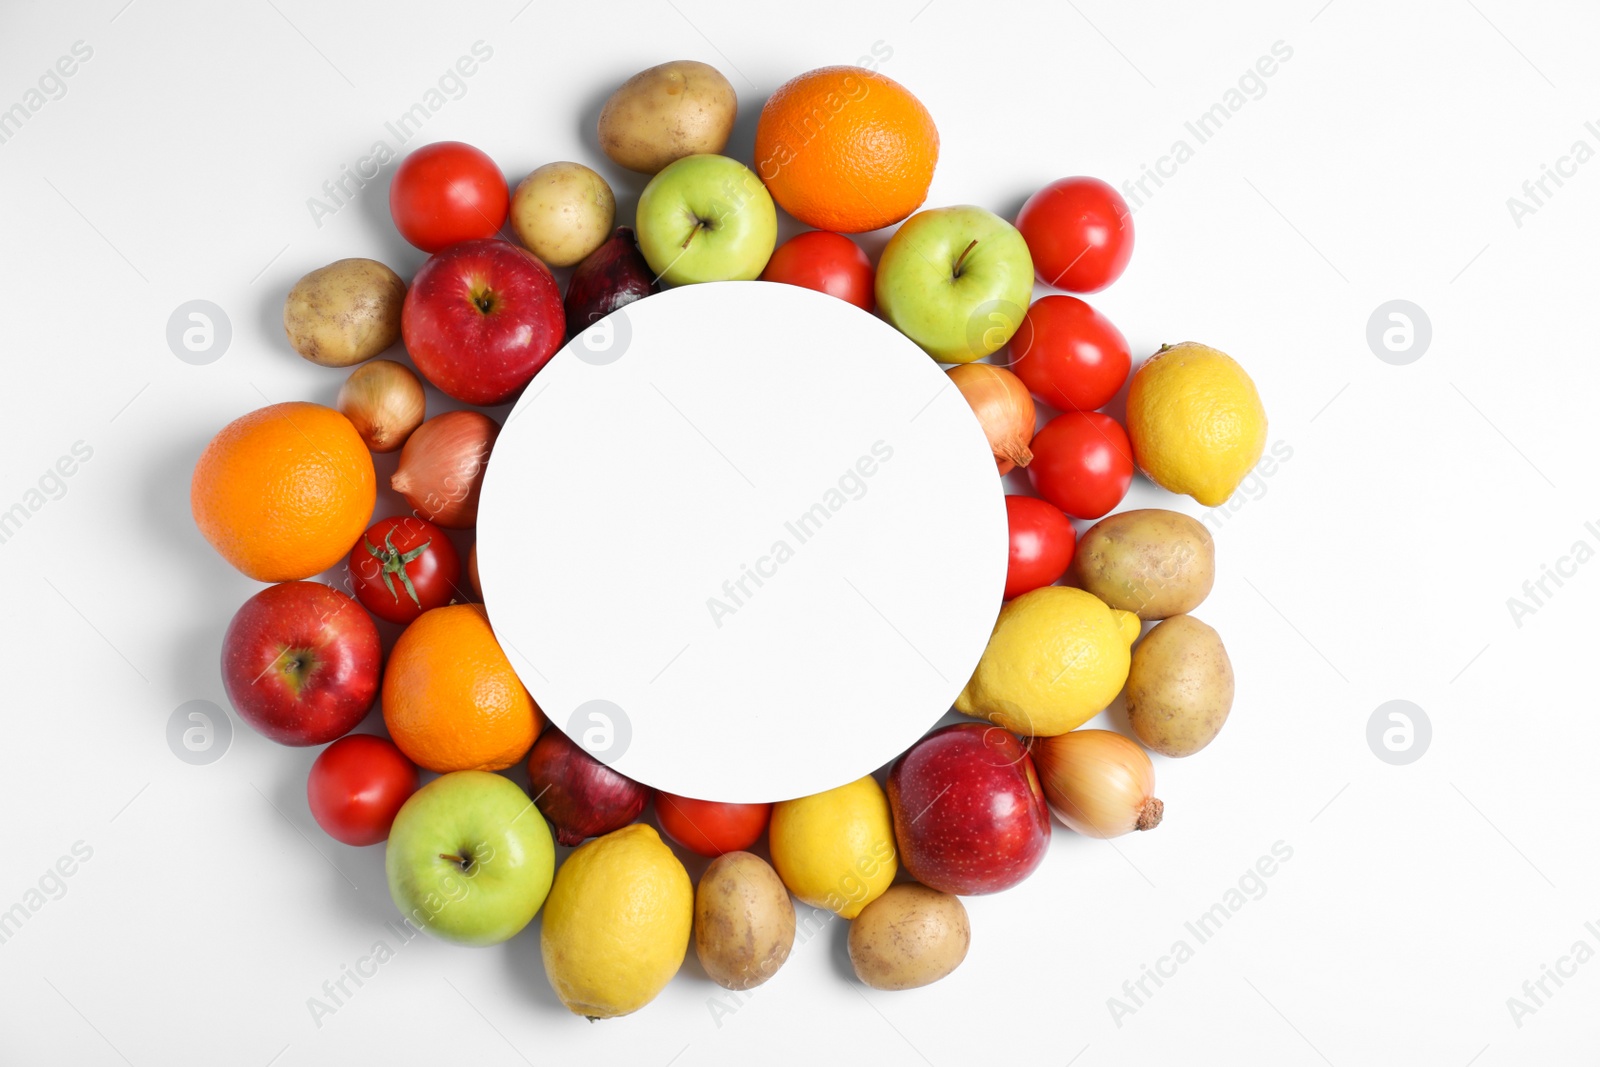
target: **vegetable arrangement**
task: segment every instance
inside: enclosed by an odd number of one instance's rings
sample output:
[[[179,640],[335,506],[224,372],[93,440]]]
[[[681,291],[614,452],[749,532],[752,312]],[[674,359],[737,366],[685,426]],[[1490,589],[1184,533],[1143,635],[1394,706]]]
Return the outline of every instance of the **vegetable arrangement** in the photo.
[[[269,406],[225,426],[198,461],[190,491],[196,524],[227,561],[269,586],[244,603],[224,636],[222,674],[239,717],[284,745],[324,745],[306,785],[313,817],[335,839],[355,847],[384,841],[391,898],[407,918],[442,939],[482,946],[516,937],[543,907],[542,958],[552,986],[569,1010],[593,1019],[627,1014],[651,1002],[693,947],[711,981],[742,991],[771,979],[794,946],[794,899],[850,920],[849,955],[858,978],[878,990],[919,988],[955,972],[970,950],[972,930],[960,896],[1005,891],[1041,868],[1055,821],[1086,837],[1111,838],[1160,825],[1152,757],[1186,758],[1214,742],[1233,705],[1234,673],[1219,635],[1192,615],[1215,582],[1214,543],[1202,524],[1172,509],[1116,512],[1137,473],[1209,507],[1226,500],[1263,452],[1266,417],[1250,376],[1223,352],[1193,343],[1164,347],[1135,370],[1124,335],[1082,298],[1120,278],[1133,253],[1132,218],[1110,185],[1080,176],[1044,185],[1011,222],[973,205],[921,210],[940,150],[933,118],[904,86],[862,67],[825,67],[790,80],[762,108],[751,165],[722,156],[738,110],[735,90],[714,67],[683,60],[638,73],[613,94],[599,115],[598,140],[612,164],[647,176],[634,225],[619,224],[606,177],[579,162],[546,163],[512,190],[487,154],[455,141],[422,146],[400,162],[390,192],[395,228],[430,257],[408,285],[384,264],[348,258],[307,273],[286,296],[283,322],[290,347],[310,362],[350,371],[333,410],[303,402]],[[597,760],[545,718],[518,678],[481,609],[475,547],[462,559],[446,530],[471,530],[499,424],[473,406],[512,401],[563,346],[664,285],[738,279],[809,287],[884,317],[942,364],[982,428],[999,476],[1023,468],[1037,496],[1007,496],[1009,543],[1004,599],[983,657],[954,706],[975,720],[929,732],[886,771],[812,796],[741,805],[655,792]],[[400,453],[391,482],[413,511],[371,522],[376,477],[368,451]],[[1080,728],[1124,693],[1132,735]],[[876,265],[848,235],[901,223]],[[378,696],[388,736],[350,734]],[[814,229],[776,245],[778,208]],[[384,664],[373,616],[404,628]],[[467,407],[431,416],[425,384]],[[343,559],[343,591],[308,580]],[[1128,385],[1127,424],[1100,410]],[[683,857],[714,857],[693,885]],[[500,771],[526,765],[527,793]],[[402,342],[410,363],[376,357]],[[1034,282],[1063,291],[1030,300]],[[822,107],[828,121],[795,136]]]

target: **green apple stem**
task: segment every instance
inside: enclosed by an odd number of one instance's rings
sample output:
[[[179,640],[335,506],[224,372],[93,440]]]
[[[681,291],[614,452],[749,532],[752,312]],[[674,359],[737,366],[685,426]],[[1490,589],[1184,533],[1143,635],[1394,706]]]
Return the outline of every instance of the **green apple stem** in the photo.
[[[706,220],[696,217],[694,226],[680,247],[684,250],[688,248],[694,236],[708,225]]]
[[[460,866],[464,869],[469,866],[471,861],[459,855],[451,853],[449,854],[441,853],[440,858],[448,861]]]
[[[956,261],[953,267],[953,278],[958,278],[961,276],[963,263],[978,242],[974,238],[964,249]]]

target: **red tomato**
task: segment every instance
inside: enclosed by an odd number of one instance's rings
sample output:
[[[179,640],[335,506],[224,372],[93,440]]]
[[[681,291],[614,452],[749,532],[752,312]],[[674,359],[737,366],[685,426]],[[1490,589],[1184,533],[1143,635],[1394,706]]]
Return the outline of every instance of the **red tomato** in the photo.
[[[1030,446],[1034,457],[1027,470],[1035,491],[1069,515],[1081,519],[1096,519],[1111,511],[1126,496],[1134,472],[1131,443],[1121,424],[1104,413],[1070,411],[1053,418],[1035,435]]]
[[[1054,584],[1065,572],[1073,557],[1076,544],[1076,534],[1071,522],[1060,509],[1041,499],[1020,495],[1007,495],[1006,502],[1010,543],[1004,598],[1008,600],[1031,590]]]
[[[758,840],[768,824],[772,805],[764,803],[728,803],[698,800],[657,791],[656,812],[661,829],[675,842],[699,855],[714,856],[748,848]]]
[[[797,285],[835,296],[870,312],[874,310],[874,271],[865,252],[850,239],[840,234],[822,231],[810,231],[798,235],[776,248],[761,276],[761,280]]]
[[[374,616],[403,625],[412,621],[424,611],[450,603],[456,595],[461,571],[458,552],[440,527],[416,516],[400,516],[382,519],[368,529],[352,550],[347,563],[355,596]]]
[[[363,846],[385,841],[398,810],[418,787],[417,769],[390,740],[373,735],[352,733],[332,743],[317,757],[309,773],[306,794],[315,821],[332,837],[348,845]]]
[[[408,242],[430,254],[465,240],[495,237],[508,216],[510,193],[505,178],[491,158],[478,149],[460,142],[448,141],[426,145],[410,153],[398,166],[390,187],[390,212],[398,230]]]
[[[1132,254],[1134,233],[1131,215],[1125,201],[1108,183],[1092,177],[1070,177],[1051,183],[1027,199],[1015,222],[1030,250],[1039,281],[1070,292],[1091,293],[1107,287],[1122,274]]]
[[[1096,410],[1110,401],[1126,381],[1132,363],[1128,344],[1116,327],[1084,301],[1065,295],[1049,295],[1033,303],[1010,343],[1010,366],[1036,397],[1061,410]]]

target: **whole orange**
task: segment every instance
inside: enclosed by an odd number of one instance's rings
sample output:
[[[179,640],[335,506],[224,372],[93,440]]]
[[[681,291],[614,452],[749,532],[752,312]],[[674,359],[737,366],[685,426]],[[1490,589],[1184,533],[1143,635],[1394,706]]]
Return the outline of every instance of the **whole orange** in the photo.
[[[513,765],[527,754],[543,725],[543,717],[499,646],[481,605],[457,604],[427,610],[408,626],[397,640],[385,670],[380,701],[390,736],[407,757],[423,768],[442,773],[463,770],[497,771]]]
[[[798,220],[818,229],[846,233],[869,232],[910,216],[925,200],[937,161],[939,140],[933,120],[921,102],[898,82],[862,67],[836,66],[817,69],[790,80],[773,93],[762,110],[755,135],[756,170],[777,203]]]
[[[267,583],[309,579],[339,562],[365,530],[376,500],[376,479],[371,456],[351,421],[335,410],[314,403],[290,402],[263,407],[231,422],[212,439],[198,460],[191,483],[191,511],[201,533],[224,558],[248,576]]]

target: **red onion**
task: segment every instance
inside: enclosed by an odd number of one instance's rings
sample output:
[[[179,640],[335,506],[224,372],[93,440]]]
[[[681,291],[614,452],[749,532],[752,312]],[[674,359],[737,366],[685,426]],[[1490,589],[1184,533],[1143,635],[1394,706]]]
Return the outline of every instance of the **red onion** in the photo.
[[[642,812],[651,795],[651,790],[598,761],[553,725],[544,730],[530,752],[528,770],[533,802],[554,828],[558,844],[574,847],[588,838],[600,836],[633,822]]]

